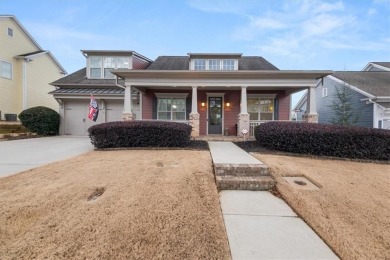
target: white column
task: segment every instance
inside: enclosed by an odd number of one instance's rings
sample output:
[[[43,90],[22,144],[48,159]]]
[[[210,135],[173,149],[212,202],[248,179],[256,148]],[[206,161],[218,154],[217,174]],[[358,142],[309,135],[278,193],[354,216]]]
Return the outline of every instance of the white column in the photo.
[[[198,109],[197,92],[197,88],[196,86],[192,86],[192,104],[191,113],[198,113]]]
[[[241,107],[240,114],[247,114],[247,86],[242,86],[241,89]]]
[[[315,87],[310,87],[308,91],[308,100],[309,102],[307,103],[308,107],[307,113],[310,114],[317,114],[316,107],[316,100],[315,91]]]
[[[132,113],[132,88],[131,86],[127,86],[125,87],[125,91],[124,108],[124,113]]]

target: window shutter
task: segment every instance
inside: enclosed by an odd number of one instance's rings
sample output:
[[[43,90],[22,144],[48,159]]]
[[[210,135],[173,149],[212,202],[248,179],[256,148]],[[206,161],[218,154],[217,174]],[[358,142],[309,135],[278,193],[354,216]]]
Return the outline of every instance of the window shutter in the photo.
[[[279,111],[279,103],[278,98],[275,98],[274,101],[274,120],[278,120],[279,118],[278,119]]]
[[[152,119],[157,119],[157,97],[153,97],[152,108]]]
[[[187,97],[186,100],[186,120],[189,120],[189,115],[192,111],[191,112],[192,106],[192,97]]]

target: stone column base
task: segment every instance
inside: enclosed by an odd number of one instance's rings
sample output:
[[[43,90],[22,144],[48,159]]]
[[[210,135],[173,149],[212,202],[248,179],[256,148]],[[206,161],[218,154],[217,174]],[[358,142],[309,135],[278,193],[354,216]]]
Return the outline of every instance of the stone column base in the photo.
[[[199,128],[200,114],[198,113],[190,113],[189,116],[189,123],[192,127],[191,137],[198,137],[200,133],[198,132],[200,131]]]
[[[318,123],[318,114],[303,114],[302,116],[303,120],[307,122],[308,123]]]
[[[237,120],[238,124],[237,127],[237,136],[243,136],[243,130],[246,130],[247,132],[246,137],[249,137],[250,129],[250,115],[246,113],[247,114],[238,114],[238,118]]]
[[[134,120],[136,119],[136,115],[134,113],[130,112],[123,112],[122,116],[122,120],[125,121],[129,121]]]

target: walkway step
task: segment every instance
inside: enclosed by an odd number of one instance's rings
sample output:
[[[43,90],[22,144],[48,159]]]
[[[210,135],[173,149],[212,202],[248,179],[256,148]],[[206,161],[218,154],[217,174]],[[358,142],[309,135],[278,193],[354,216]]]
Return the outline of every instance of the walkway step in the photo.
[[[219,190],[243,190],[260,191],[264,191],[269,190],[273,188],[275,184],[275,182],[272,177],[268,176],[216,176],[216,180],[217,186]]]
[[[214,168],[216,176],[248,176],[246,177],[253,176],[264,176],[269,175],[268,167],[266,165],[262,164],[260,162],[256,164],[236,164],[220,163],[216,163],[214,164]]]

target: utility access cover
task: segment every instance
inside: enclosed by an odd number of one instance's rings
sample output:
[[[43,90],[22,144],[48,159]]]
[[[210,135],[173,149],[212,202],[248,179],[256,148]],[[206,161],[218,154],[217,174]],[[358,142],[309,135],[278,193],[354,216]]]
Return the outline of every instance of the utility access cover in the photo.
[[[320,188],[314,184],[306,178],[301,176],[285,176],[287,177],[283,177],[289,184],[295,188],[299,189],[308,190],[317,190]]]

